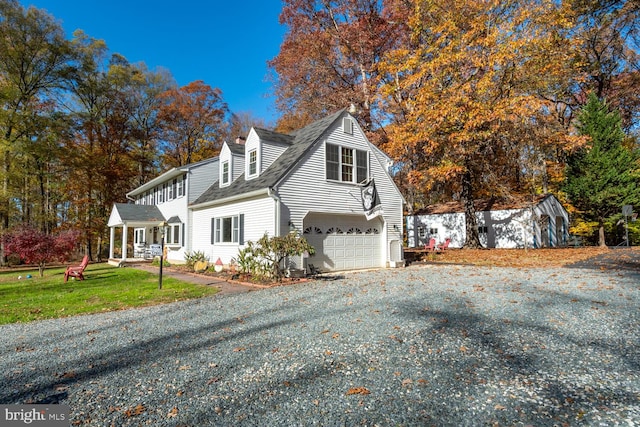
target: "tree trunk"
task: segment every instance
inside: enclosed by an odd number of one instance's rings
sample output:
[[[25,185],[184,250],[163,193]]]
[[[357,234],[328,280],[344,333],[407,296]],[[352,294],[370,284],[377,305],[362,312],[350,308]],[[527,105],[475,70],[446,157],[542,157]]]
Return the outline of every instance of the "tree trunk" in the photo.
[[[475,206],[474,203],[472,187],[472,179],[471,172],[467,169],[462,178],[462,187],[461,198],[463,202],[465,210],[465,220],[466,236],[463,248],[471,248],[473,249],[482,248],[479,238]]]
[[[97,262],[102,262],[102,256],[101,258],[102,251],[103,247],[102,249],[103,244],[102,235],[98,235],[97,242],[97,252],[96,256],[97,258]]]
[[[598,239],[600,248],[601,247],[606,247],[605,230],[604,224],[602,220],[600,220],[599,223],[599,230],[598,228],[599,235],[599,239]]]

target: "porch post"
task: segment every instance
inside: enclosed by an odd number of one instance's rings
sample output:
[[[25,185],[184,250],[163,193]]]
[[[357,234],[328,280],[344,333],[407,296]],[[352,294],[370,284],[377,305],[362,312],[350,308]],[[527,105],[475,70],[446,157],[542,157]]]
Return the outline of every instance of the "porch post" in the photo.
[[[114,227],[110,227],[110,234],[109,253],[109,259],[113,259],[114,255],[114,247],[115,233],[115,229]]]
[[[126,224],[123,225],[122,245],[122,259],[126,261],[127,255],[127,244],[128,228]]]

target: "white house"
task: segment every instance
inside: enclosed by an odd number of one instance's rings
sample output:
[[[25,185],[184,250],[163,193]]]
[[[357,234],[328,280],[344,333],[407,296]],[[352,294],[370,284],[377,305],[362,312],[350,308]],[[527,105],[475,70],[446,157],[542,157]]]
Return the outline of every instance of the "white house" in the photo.
[[[201,167],[188,166],[187,183],[208,181],[208,188],[203,188],[192,201],[196,188],[186,185],[184,198],[189,202],[164,209],[162,200],[142,197],[146,192],[163,186],[169,172],[129,193],[137,205],[155,204],[166,222],[180,223],[180,230],[169,234],[166,242],[170,249],[168,260],[184,261],[184,252],[202,251],[212,262],[219,258],[227,265],[249,241],[256,241],[264,235],[279,236],[294,231],[306,238],[316,251],[312,257],[290,260],[291,267],[304,268],[310,263],[321,269],[334,271],[400,265],[403,261],[402,242],[403,198],[389,175],[390,159],[369,142],[354,118],[343,110],[289,134],[283,134],[253,127],[246,139],[224,144],[219,157],[211,159],[206,174]],[[146,225],[132,221],[136,230],[142,229],[145,236],[152,236],[158,224],[155,212],[145,214]],[[109,225],[114,228],[125,222],[116,215],[123,210],[122,205],[115,205]],[[146,238],[145,243],[156,240]]]
[[[109,259],[116,263],[128,258],[142,258],[157,254],[157,248],[161,244],[162,232],[166,232],[165,243],[168,259],[173,260],[184,260],[185,251],[191,244],[190,216],[189,203],[193,202],[210,184],[212,178],[218,175],[218,158],[213,158],[170,170],[130,192],[125,196],[133,203],[119,203],[114,205],[108,222],[111,233]],[[114,256],[115,249],[114,244],[117,229],[121,229],[122,245],[119,259]],[[134,228],[133,241],[133,254],[128,253],[128,232],[129,228]],[[159,226],[166,223],[164,230]]]
[[[568,239],[569,214],[554,195],[543,195],[528,201],[502,201],[494,199],[475,200],[476,216],[480,240],[485,248],[533,248],[565,246]],[[434,237],[439,244],[447,238],[451,239],[450,247],[459,248],[464,245],[466,233],[464,207],[461,202],[449,202],[430,206],[406,217],[406,227],[409,247],[421,247],[428,243]]]

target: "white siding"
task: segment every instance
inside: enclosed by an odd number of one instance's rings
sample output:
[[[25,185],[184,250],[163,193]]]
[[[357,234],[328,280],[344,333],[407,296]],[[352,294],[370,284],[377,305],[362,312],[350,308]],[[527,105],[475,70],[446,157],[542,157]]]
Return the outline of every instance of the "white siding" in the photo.
[[[256,241],[266,233],[273,236],[275,232],[274,228],[276,213],[276,205],[274,199],[267,197],[262,197],[222,206],[193,210],[193,223],[198,225],[194,229],[194,236],[192,250],[204,252],[209,258],[210,262],[214,262],[220,257],[223,263],[228,264],[232,257],[237,257],[239,248],[245,247],[237,244],[222,243],[211,244],[211,219],[217,217],[224,217],[244,214],[244,242]]]
[[[189,171],[187,182],[187,186],[188,202],[191,203],[197,199],[201,194],[215,182],[218,180],[219,174],[219,161],[217,160],[196,166]]]
[[[305,216],[311,212],[336,214],[357,215],[364,217],[359,185],[346,183],[327,181],[325,175],[325,143],[337,144],[370,152],[371,148],[359,126],[354,125],[353,136],[342,131],[342,120],[338,120],[326,134],[323,142],[315,145],[304,157],[299,167],[294,170],[278,188],[278,192],[287,211],[283,212],[281,224],[286,224],[290,219],[300,232]],[[381,253],[385,261],[389,261],[389,249],[392,241],[402,241],[402,198],[384,167],[375,155],[369,154],[369,173],[374,179],[383,209],[383,246]]]
[[[232,168],[233,165],[231,152],[226,142],[225,142],[221,150],[219,157],[219,169],[218,180],[220,187],[228,185],[233,181],[231,179],[225,184],[223,184],[223,180],[222,176],[223,170],[223,166],[222,166],[225,162],[229,162],[229,173],[231,177],[233,173]]]
[[[533,208],[534,215],[530,208],[476,212],[478,227],[487,227],[487,233],[479,235],[482,245],[489,248],[522,248],[553,247],[565,245],[568,237],[567,231],[569,222],[568,214],[555,197],[548,197]],[[412,216],[407,216],[407,234],[409,247],[423,247],[433,236],[439,244],[447,238],[451,238],[450,248],[459,248],[463,246],[466,238],[466,229],[464,213],[440,214]],[[437,230],[437,234],[431,234],[430,230]],[[420,236],[420,228],[425,232]]]
[[[245,145],[245,163],[244,167],[245,173],[245,179],[251,179],[257,177],[261,172],[260,142],[260,140],[256,133],[254,129],[252,128],[247,138]],[[251,177],[249,177],[249,152],[255,149],[257,152],[257,170],[258,174]]]
[[[451,241],[449,246],[453,248],[459,248],[463,246],[465,239],[465,219],[463,213],[451,213],[447,214],[407,216],[407,234],[409,247],[421,247],[428,243],[431,238],[435,238],[438,244],[444,242],[446,238],[450,238]]]
[[[554,247],[559,246],[563,246],[567,244],[568,237],[569,217],[568,213],[560,203],[553,195],[546,198],[533,209],[538,220],[534,222],[535,242],[536,246],[550,246]]]
[[[271,142],[262,140],[260,149],[258,154],[260,159],[259,163],[260,169],[260,173],[264,172],[288,147],[288,145]]]
[[[511,249],[516,248],[533,247],[532,227],[530,211],[526,209],[516,209],[512,210],[503,210],[487,212],[482,212],[477,214],[478,220],[478,226],[487,226],[487,233],[480,235],[482,245],[491,248],[507,248]]]
[[[183,230],[181,240],[182,240],[181,245],[167,245],[167,261],[172,262],[183,263],[186,249],[190,243],[189,240],[189,232],[187,198],[183,196],[168,202],[158,205],[158,207],[165,218],[168,219],[174,216],[178,216],[182,223]]]
[[[236,154],[232,156],[232,169],[231,171],[232,181],[235,180],[243,174],[245,173],[245,155],[241,156]]]

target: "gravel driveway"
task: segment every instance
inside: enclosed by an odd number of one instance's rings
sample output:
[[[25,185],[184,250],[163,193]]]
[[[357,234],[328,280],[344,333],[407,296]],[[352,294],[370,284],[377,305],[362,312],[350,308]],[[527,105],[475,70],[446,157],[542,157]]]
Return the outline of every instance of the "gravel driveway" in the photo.
[[[0,327],[2,337],[0,403],[64,403],[70,405],[73,425],[111,426],[221,426],[228,425],[293,426],[536,425],[640,425],[640,270],[596,268],[521,269],[459,266],[412,266],[407,268],[353,273],[327,280],[147,308]]]

